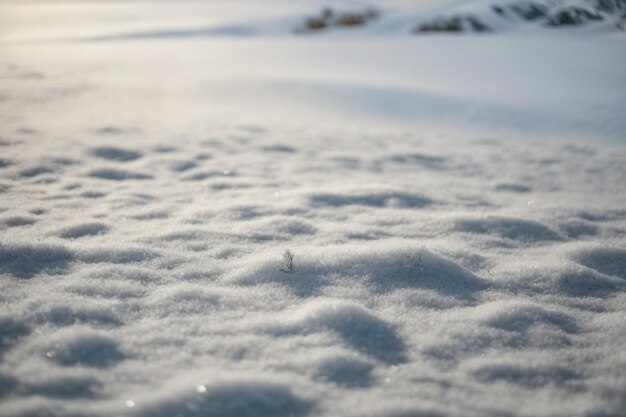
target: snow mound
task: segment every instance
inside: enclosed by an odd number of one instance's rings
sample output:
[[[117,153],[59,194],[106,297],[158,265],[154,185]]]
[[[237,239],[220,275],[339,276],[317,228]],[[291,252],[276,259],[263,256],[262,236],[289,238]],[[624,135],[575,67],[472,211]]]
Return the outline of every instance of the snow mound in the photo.
[[[75,324],[90,324],[95,327],[116,327],[122,325],[122,319],[106,305],[99,305],[95,302],[91,303],[80,303],[69,301],[66,299],[54,302],[34,303],[29,306],[27,313],[30,320],[39,325],[51,324],[55,326],[71,326]]]
[[[454,226],[454,230],[468,233],[493,235],[505,239],[525,243],[542,243],[562,240],[562,237],[555,231],[546,225],[538,221],[509,217],[499,217],[492,216],[480,219],[468,218],[457,219]]]
[[[606,275],[619,278],[626,281],[626,250],[612,247],[597,247],[593,248],[582,248],[576,251],[572,254],[572,258],[576,261],[587,267]]]
[[[501,355],[506,351],[526,352],[535,350],[556,351],[572,346],[581,330],[580,320],[565,308],[545,305],[522,298],[514,298],[500,301],[486,302],[476,307],[471,311],[465,311],[463,316],[456,317],[462,324],[447,323],[451,328],[445,338],[430,341],[423,346],[422,353],[431,359],[439,362],[446,367],[466,361],[492,354]]]
[[[391,241],[370,243],[358,245],[338,245],[321,248],[304,248],[294,249],[294,270],[290,273],[281,272],[280,253],[274,253],[274,260],[266,256],[254,255],[237,264],[227,276],[228,281],[249,285],[271,282],[286,286],[298,294],[315,294],[322,288],[344,278],[354,278],[370,287],[373,291],[385,292],[398,288],[422,288],[461,298],[472,298],[477,292],[487,288],[487,283],[467,270],[450,260],[423,247],[405,241]]]
[[[597,225],[587,221],[575,219],[568,220],[559,222],[558,227],[559,231],[566,236],[573,239],[579,238],[587,236],[597,236],[600,232],[601,228]]]
[[[568,367],[545,364],[538,366],[529,366],[525,364],[513,364],[506,363],[502,364],[487,364],[477,368],[471,373],[479,380],[490,383],[505,382],[526,387],[533,389],[539,389],[549,384],[553,384],[558,386],[566,384],[571,381],[579,379],[580,375],[574,370]]]
[[[97,235],[104,234],[109,231],[109,227],[105,224],[96,222],[92,222],[90,223],[83,223],[72,226],[68,226],[64,228],[58,233],[59,237],[66,239],[76,239],[89,236],[93,236]]]
[[[31,333],[31,328],[25,321],[9,316],[0,316],[0,358],[3,353],[17,343],[18,341]]]
[[[159,257],[158,253],[150,249],[123,245],[112,245],[108,246],[87,248],[77,251],[76,256],[80,261],[87,263],[111,263],[116,264],[139,263]]]
[[[19,392],[23,394],[52,398],[62,400],[87,399],[93,399],[98,397],[102,387],[102,383],[96,378],[92,376],[45,376],[40,379],[35,381],[25,383],[18,387]]]
[[[125,149],[113,147],[100,147],[92,150],[92,154],[97,157],[103,159],[122,162],[135,160],[141,157],[142,153],[136,151]]]
[[[375,366],[372,363],[357,356],[336,355],[325,358],[318,363],[315,368],[313,377],[314,379],[332,383],[344,388],[364,388],[370,386],[373,382],[371,374]]]
[[[507,301],[485,304],[478,308],[478,317],[481,317],[481,321],[488,326],[510,332],[525,333],[537,326],[542,327],[547,326],[568,333],[575,333],[579,331],[579,327],[575,319],[568,314],[555,308],[547,308],[535,303],[520,300],[518,301]]]
[[[415,193],[384,191],[374,191],[372,192],[346,193],[317,193],[310,196],[309,199],[310,203],[315,206],[326,206],[339,207],[343,206],[356,205],[376,207],[398,207],[417,208],[433,204],[433,200],[427,197]]]
[[[175,285],[168,288],[153,292],[151,296],[147,301],[148,306],[153,308],[161,316],[175,315],[186,316],[196,314],[210,314],[212,309],[219,308],[221,297],[219,293],[207,289],[201,285],[187,284]]]
[[[73,283],[81,288],[83,283],[89,288],[97,282],[101,287],[102,291],[106,291],[107,285],[114,291],[115,288],[132,288],[136,290],[151,283],[159,282],[162,278],[161,274],[157,271],[126,263],[116,265],[106,264],[96,264],[91,267],[85,267],[78,276],[81,279]]]
[[[11,227],[28,226],[35,224],[36,220],[32,218],[23,216],[13,216],[0,219],[0,223],[7,227]]]
[[[313,407],[310,402],[295,395],[287,385],[261,380],[256,381],[250,377],[237,380],[232,378],[223,380],[213,379],[207,383],[199,383],[184,390],[180,389],[180,383],[175,384],[171,387],[174,395],[170,392],[164,393],[163,398],[139,400],[133,403],[133,408],[130,415],[138,417],[169,417],[173,416],[190,417],[255,417],[259,416],[294,417],[308,415]]]
[[[153,178],[153,176],[145,173],[129,171],[127,170],[108,168],[102,168],[100,169],[96,169],[89,172],[88,176],[101,179],[115,181],[138,180],[148,180]]]
[[[516,262],[498,270],[497,277],[494,282],[502,288],[515,293],[524,293],[529,295],[544,294],[551,294],[575,297],[606,297],[626,289],[626,283],[621,279],[600,273],[596,270],[588,268],[566,260],[557,260],[549,262],[534,264]]]
[[[24,169],[19,171],[18,176],[25,178],[30,178],[39,176],[45,174],[53,173],[57,170],[53,166],[45,165],[38,165],[40,166],[35,166]]]
[[[18,278],[30,278],[40,273],[55,274],[61,274],[67,271],[70,263],[75,259],[74,253],[63,246],[52,244],[38,244],[4,243],[0,242],[0,272],[10,274]]]
[[[129,280],[125,280],[116,282],[106,281],[112,277],[104,275],[98,278],[96,274],[95,278],[85,277],[78,282],[66,286],[66,291],[92,299],[94,298],[117,299],[124,299],[141,298],[146,294],[147,290],[143,285],[139,285],[134,283]]]
[[[297,311],[290,313],[288,318],[280,323],[270,326],[270,330],[277,334],[304,333],[310,333],[330,330],[352,349],[386,363],[400,363],[406,361],[406,348],[403,341],[394,326],[379,318],[360,305],[346,301],[338,300],[319,299],[309,303]]]
[[[75,328],[71,328],[66,331],[58,333],[55,338],[55,342],[48,345],[42,353],[49,360],[62,366],[74,366],[78,365],[82,366],[98,368],[106,368],[112,366],[125,359],[126,355],[121,351],[117,342],[110,338],[86,329]]]

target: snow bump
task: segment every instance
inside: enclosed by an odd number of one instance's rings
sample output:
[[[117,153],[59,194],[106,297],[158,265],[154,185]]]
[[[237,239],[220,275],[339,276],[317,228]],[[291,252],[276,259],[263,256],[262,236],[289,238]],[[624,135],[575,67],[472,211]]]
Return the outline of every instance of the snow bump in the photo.
[[[538,221],[511,217],[501,217],[492,216],[484,218],[466,218],[456,219],[453,230],[472,234],[491,235],[505,239],[522,243],[539,243],[557,241],[562,240],[562,237],[555,231],[546,225]]]
[[[315,193],[308,197],[312,206],[329,206],[333,207],[352,206],[386,207],[407,208],[418,208],[427,206],[433,204],[433,200],[420,194],[396,191],[376,191],[372,192],[342,193]]]
[[[125,359],[126,355],[120,350],[118,343],[109,337],[87,330],[71,328],[68,332],[60,334],[56,336],[56,342],[46,348],[43,353],[47,359],[57,364],[64,366],[82,366],[98,368],[106,368],[112,366]]]
[[[153,400],[146,400],[146,404],[140,401],[135,403],[131,415],[135,417],[169,417],[173,416],[190,417],[256,417],[261,416],[284,417],[298,417],[308,415],[313,408],[313,403],[294,394],[288,386],[280,383],[249,378],[238,380],[230,378],[225,380],[215,380],[208,383],[200,383],[195,386],[189,386],[184,392],[177,386],[171,387],[177,392],[173,395],[167,394]]]
[[[392,363],[401,363],[406,361],[406,347],[401,337],[394,326],[378,317],[360,305],[347,301],[327,299],[318,299],[309,303],[297,311],[290,314],[291,318],[279,324],[273,325],[273,331],[278,334],[305,333],[324,331],[331,331],[336,335],[350,348],[383,362]]]
[[[4,243],[0,242],[0,272],[9,274],[19,278],[30,278],[41,273],[54,274],[64,274],[68,269],[70,264],[75,258],[75,254],[63,246],[51,244]]]
[[[88,236],[92,236],[104,234],[109,231],[109,227],[105,224],[97,222],[92,222],[88,223],[84,223],[72,226],[68,226],[64,228],[58,233],[59,237],[66,239],[76,239]]]
[[[123,162],[135,160],[141,157],[142,155],[141,153],[136,151],[114,147],[100,147],[92,150],[91,153],[96,157],[108,160]]]

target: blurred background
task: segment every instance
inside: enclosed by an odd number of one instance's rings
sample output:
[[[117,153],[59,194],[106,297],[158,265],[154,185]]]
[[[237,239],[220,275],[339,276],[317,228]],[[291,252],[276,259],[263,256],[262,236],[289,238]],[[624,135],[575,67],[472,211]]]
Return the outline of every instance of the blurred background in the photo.
[[[294,0],[175,1],[4,1],[0,2],[0,119],[7,130],[41,127],[65,134],[100,126],[120,126],[160,131],[197,130],[208,124],[280,126],[353,129],[370,128],[410,129],[426,133],[463,137],[492,136],[545,140],[565,139],[621,144],[626,136],[625,34],[623,27],[626,9],[624,0],[571,0],[559,2],[505,0],[343,1]]]

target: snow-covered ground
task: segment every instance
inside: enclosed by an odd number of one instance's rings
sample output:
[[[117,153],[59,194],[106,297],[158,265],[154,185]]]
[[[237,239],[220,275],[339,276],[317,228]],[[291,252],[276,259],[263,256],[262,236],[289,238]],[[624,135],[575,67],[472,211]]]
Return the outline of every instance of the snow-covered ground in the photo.
[[[301,30],[306,19],[323,14],[321,1],[230,1],[225,2],[2,2],[0,15],[0,416],[327,417],[554,416],[622,417],[626,410],[626,37],[610,16],[571,28],[548,28],[542,23],[495,20],[489,1],[342,2],[337,10],[380,12],[366,26],[325,28],[320,34]],[[490,33],[412,34],[421,22],[470,11],[493,29]]]

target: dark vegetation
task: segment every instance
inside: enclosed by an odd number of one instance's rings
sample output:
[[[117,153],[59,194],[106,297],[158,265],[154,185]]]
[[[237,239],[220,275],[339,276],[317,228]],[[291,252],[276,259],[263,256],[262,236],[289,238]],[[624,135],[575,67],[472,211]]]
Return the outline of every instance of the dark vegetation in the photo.
[[[624,31],[626,24],[626,0],[598,0],[590,1],[586,7],[579,6],[555,7],[538,2],[521,0],[517,2],[506,4],[495,4],[491,6],[491,11],[501,19],[521,19],[530,23],[538,23],[545,27],[551,28],[567,26],[579,26],[594,22],[602,21],[609,16],[616,16],[619,20],[616,26]],[[477,17],[471,14],[454,14],[447,16],[438,16],[430,20],[424,21],[414,28],[413,33],[420,34],[435,32],[459,33],[464,32],[490,32],[494,30]]]
[[[591,21],[596,21],[603,20],[603,17],[599,14],[580,7],[568,7],[558,11],[548,19],[546,26],[552,26],[550,27],[569,25],[581,25]]]
[[[375,9],[369,8],[361,11],[341,12],[334,11],[333,9],[326,8],[321,11],[320,15],[305,19],[304,28],[298,29],[297,32],[311,32],[318,31],[329,28],[351,27],[362,26],[380,17],[380,13]]]
[[[460,32],[464,31],[483,32],[488,32],[492,30],[476,17],[472,15],[454,15],[450,17],[438,17],[430,21],[421,24],[413,31],[416,33],[439,32]]]

